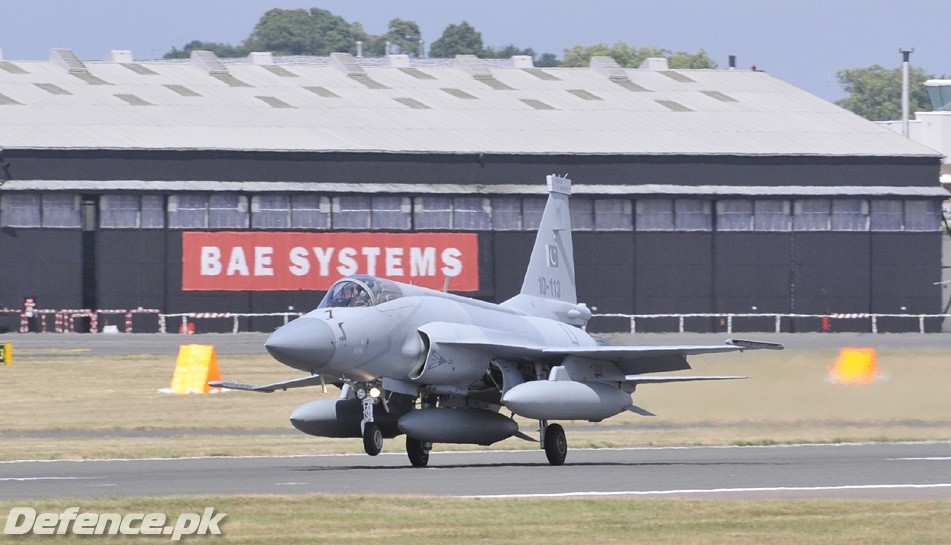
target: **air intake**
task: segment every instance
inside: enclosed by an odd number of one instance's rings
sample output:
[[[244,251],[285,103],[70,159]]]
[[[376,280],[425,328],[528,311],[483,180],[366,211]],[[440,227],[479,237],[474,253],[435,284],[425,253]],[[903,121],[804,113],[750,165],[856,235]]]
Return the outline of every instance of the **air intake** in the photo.
[[[337,69],[352,77],[368,76],[366,72],[359,64],[353,56],[348,53],[333,52],[330,57],[330,64]]]
[[[459,69],[478,80],[495,79],[491,72],[489,71],[484,62],[474,55],[456,55],[455,60],[455,66]]]
[[[81,62],[73,51],[69,49],[55,48],[51,50],[50,61],[55,64],[57,64],[66,69],[69,73],[76,74],[84,74],[88,73],[87,67]]]
[[[212,75],[221,74],[228,74],[228,70],[213,52],[202,50],[193,50],[190,56],[190,60],[193,65]]]

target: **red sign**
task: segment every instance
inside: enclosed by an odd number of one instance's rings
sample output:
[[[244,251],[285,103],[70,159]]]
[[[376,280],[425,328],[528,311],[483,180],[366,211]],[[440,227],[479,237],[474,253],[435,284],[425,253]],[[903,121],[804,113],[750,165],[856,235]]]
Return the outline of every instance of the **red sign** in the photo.
[[[454,291],[478,291],[478,235],[471,233],[398,233],[342,232],[307,233],[297,232],[183,232],[182,289],[186,291],[248,291],[325,290],[339,278],[354,274],[367,274],[436,289],[442,289],[448,276],[450,289]]]

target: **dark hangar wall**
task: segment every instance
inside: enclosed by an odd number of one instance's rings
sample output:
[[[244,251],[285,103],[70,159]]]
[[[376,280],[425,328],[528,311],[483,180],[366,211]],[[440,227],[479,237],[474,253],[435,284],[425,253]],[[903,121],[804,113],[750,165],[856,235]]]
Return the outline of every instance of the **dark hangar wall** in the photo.
[[[883,185],[934,186],[941,159],[935,157],[907,158],[898,157],[688,156],[635,156],[450,154],[342,153],[190,151],[9,150],[3,151],[10,179],[35,180],[137,180],[288,181],[362,183],[366,182],[460,184],[541,183],[545,174],[566,173],[577,184],[757,185],[762,186],[807,185],[839,185],[868,186]]]

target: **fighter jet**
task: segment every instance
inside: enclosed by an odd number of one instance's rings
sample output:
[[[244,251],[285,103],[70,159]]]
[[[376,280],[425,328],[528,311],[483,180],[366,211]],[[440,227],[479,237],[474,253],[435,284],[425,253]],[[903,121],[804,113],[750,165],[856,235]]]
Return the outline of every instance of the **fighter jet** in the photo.
[[[780,344],[728,339],[724,344],[691,346],[610,346],[592,337],[583,328],[592,316],[588,307],[577,302],[569,207],[570,180],[555,175],[547,177],[548,198],[520,293],[500,305],[367,275],[350,275],[333,284],[316,309],[274,331],[264,345],[277,361],[309,374],[283,382],[258,386],[233,382],[213,382],[213,386],[263,392],[331,383],[341,387],[340,399],[320,399],[303,404],[289,415],[294,428],[314,436],[362,438],[365,452],[373,457],[381,451],[384,439],[406,434],[405,448],[412,466],[425,467],[434,443],[491,444],[515,436],[540,444],[552,466],[566,461],[568,446],[563,426],[551,421],[583,420],[596,422],[629,411],[644,415],[652,414],[633,404],[632,395],[639,384],[746,378],[730,376],[654,376],[648,374],[689,369],[687,355],[784,348]],[[516,416],[538,421],[538,440],[520,431]]]

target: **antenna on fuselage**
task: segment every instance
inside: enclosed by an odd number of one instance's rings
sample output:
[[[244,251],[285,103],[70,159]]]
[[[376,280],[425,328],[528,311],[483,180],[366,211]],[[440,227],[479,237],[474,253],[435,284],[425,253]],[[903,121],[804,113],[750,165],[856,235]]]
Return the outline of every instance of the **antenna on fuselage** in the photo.
[[[442,290],[444,293],[448,293],[449,289],[450,282],[450,278],[447,274],[444,279],[444,283],[443,290]]]

